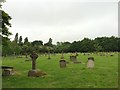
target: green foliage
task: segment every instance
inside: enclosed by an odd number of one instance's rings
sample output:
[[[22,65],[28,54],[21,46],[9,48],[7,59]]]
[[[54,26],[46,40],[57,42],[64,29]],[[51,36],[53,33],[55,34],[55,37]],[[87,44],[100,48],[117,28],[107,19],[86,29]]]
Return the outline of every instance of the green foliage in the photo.
[[[34,46],[39,46],[43,45],[43,42],[39,40],[36,40],[30,43]]]
[[[57,45],[52,45],[54,44],[48,45],[50,44],[44,44],[43,46],[43,42],[39,40],[36,40],[32,42],[29,42],[27,36],[24,40],[24,44],[22,41],[22,36],[20,36],[19,41],[20,42],[15,45],[12,45],[12,48],[15,47],[13,48],[17,50],[15,50],[11,49],[15,52],[19,54],[21,52],[22,54],[29,53],[32,51],[36,51],[38,53],[46,53],[50,52],[51,53],[55,52],[56,53],[60,53],[65,52],[63,53],[74,52],[105,52],[103,51],[109,52],[120,51],[120,48],[117,47],[120,46],[120,38],[116,37],[98,37],[93,40],[86,38],[82,39],[84,40],[79,41],[75,41],[71,43],[69,42],[57,42]],[[7,44],[10,44],[11,41],[8,38],[9,42],[10,43],[8,43],[7,39],[3,39],[3,45]],[[6,48],[3,48],[3,52],[5,51],[4,49]],[[21,50],[20,51],[20,52],[17,51]],[[9,51],[11,51],[10,49]],[[6,47],[7,49],[7,46]],[[7,52],[6,53],[7,55]]]
[[[19,39],[19,46],[22,46],[23,44],[22,40],[22,36],[20,36]]]
[[[17,44],[18,42],[18,33],[16,33],[14,40]]]
[[[27,36],[24,40],[24,44],[27,45],[28,45],[29,41],[28,43],[28,38]]]
[[[48,42],[43,45],[48,46],[52,47],[53,46],[52,43],[52,39],[50,37]]]
[[[9,22],[12,18],[5,12],[2,10],[0,10],[0,11],[2,14],[2,29],[0,29],[0,32],[2,32],[2,36],[5,37],[5,36],[8,37],[10,35],[12,35],[12,33],[8,31],[8,27],[11,27],[11,23]]]
[[[69,52],[69,48],[71,44],[70,42],[57,42],[57,44],[58,45],[54,46],[54,51],[58,53],[59,52]]]

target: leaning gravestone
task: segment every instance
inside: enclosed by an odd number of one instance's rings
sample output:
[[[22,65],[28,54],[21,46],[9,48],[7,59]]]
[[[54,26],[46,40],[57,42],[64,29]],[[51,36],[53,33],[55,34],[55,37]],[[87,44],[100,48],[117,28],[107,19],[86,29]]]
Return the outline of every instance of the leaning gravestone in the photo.
[[[89,57],[88,60],[87,64],[87,68],[94,68],[94,58],[93,57]]]
[[[64,60],[60,60],[59,62],[60,64],[60,68],[65,68],[66,66],[66,61]]]

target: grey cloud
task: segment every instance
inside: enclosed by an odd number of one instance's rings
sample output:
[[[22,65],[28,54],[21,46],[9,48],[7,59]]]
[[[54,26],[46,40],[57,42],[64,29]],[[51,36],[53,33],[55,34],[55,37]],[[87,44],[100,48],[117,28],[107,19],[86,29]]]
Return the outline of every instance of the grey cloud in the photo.
[[[11,22],[13,27],[10,30],[14,32],[18,32],[23,35],[26,36],[28,36],[31,40],[31,41],[39,38],[44,39],[42,40],[47,41],[49,37],[54,37],[52,38],[56,41],[55,42],[60,40],[61,41],[67,40],[71,41],[80,39],[84,37],[94,38],[98,36],[108,35],[107,36],[118,34],[117,33],[117,19],[118,21],[117,14],[118,16],[117,9],[117,3],[115,2],[80,2],[77,0],[51,0],[38,0],[32,1],[34,0],[29,0],[29,2],[26,0],[13,0],[11,1],[6,1],[9,3],[4,4],[4,7],[3,7],[12,17],[13,18]],[[19,30],[23,30],[25,32],[33,32],[31,33],[24,33],[21,31]]]

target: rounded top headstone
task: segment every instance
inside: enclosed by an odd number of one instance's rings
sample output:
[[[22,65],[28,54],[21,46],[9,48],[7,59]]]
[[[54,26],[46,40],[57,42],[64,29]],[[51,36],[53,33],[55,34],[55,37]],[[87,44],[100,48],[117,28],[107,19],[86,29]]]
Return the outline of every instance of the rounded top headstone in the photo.
[[[66,60],[61,60],[58,62],[66,62]]]

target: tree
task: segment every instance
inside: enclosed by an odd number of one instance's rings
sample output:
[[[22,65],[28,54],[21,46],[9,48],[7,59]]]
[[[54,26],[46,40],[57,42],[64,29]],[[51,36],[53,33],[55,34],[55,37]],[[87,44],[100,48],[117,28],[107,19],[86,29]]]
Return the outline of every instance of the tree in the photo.
[[[100,43],[95,43],[94,45],[94,49],[96,52],[100,52],[104,50],[103,49],[101,45],[98,44]]]
[[[1,39],[0,40],[2,40],[2,44],[1,42],[0,45],[2,48],[2,55],[5,56],[8,54],[10,54],[11,49],[10,46],[10,39],[7,37],[13,34],[9,31],[9,27],[11,27],[10,19],[11,21],[12,18],[8,15],[10,14],[8,14],[4,11],[2,9],[2,4],[1,6],[0,4],[0,36]],[[1,0],[0,2],[1,5],[1,3],[1,2],[5,2],[5,0]],[[1,24],[1,22],[2,22],[2,23]]]
[[[8,37],[8,36],[13,34],[10,32],[9,33],[9,28],[7,27],[11,27],[11,23],[9,22],[12,18],[5,12],[2,10],[0,10],[0,11],[2,14],[2,28],[0,28],[0,32],[2,32],[2,37]]]
[[[69,48],[71,44],[70,42],[57,42],[56,48],[57,50],[57,52],[69,52]]]
[[[20,36],[19,39],[19,45],[22,46],[23,45],[22,40],[22,36]]]
[[[16,33],[14,40],[17,44],[18,42],[18,33]]]
[[[27,36],[24,40],[24,44],[26,45],[30,42],[28,42],[28,38]]]
[[[43,45],[43,41],[37,40],[34,41],[30,43],[34,46],[39,46]]]
[[[15,55],[17,55],[21,54],[22,48],[15,42],[17,41],[12,41],[11,44],[13,50]]]
[[[25,53],[26,59],[29,51],[29,47],[27,45],[23,45],[22,50],[22,52],[24,55]]]
[[[77,51],[78,52],[80,47],[80,43],[81,45],[80,41],[76,41],[72,42],[69,48],[69,51],[72,52],[76,52]]]
[[[8,15],[5,11],[2,10],[2,5],[0,5],[0,14],[1,18],[0,16],[0,22],[2,22],[2,24],[0,24],[0,33],[3,33],[1,34],[0,35],[3,37],[1,38],[5,37],[9,37],[7,36],[12,35],[12,33],[8,31],[8,27],[12,27],[11,26],[10,20],[12,19],[10,15],[9,17],[9,13]],[[0,1],[3,2],[5,2],[5,0]]]
[[[46,44],[43,45],[48,46],[52,47],[53,46],[52,41],[52,39],[50,37],[49,40]]]

